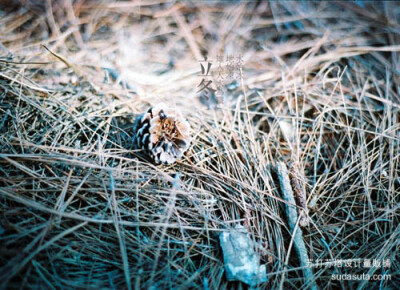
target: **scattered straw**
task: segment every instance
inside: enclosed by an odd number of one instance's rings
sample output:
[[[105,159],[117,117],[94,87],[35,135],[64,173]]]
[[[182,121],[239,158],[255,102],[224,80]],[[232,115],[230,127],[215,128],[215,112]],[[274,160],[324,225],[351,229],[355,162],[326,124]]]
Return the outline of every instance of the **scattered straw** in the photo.
[[[240,286],[225,279],[222,254],[217,233],[240,224],[246,227],[252,239],[260,245],[261,264],[267,264],[268,280],[261,288],[306,288],[303,269],[294,251],[289,252],[291,236],[277,177],[269,169],[278,162],[299,164],[311,223],[302,229],[306,249],[311,260],[368,259],[389,260],[391,267],[321,267],[313,269],[315,282],[321,288],[351,287],[394,288],[399,284],[400,142],[399,7],[395,2],[262,2],[200,2],[136,1],[112,2],[59,0],[55,1],[29,1],[0,3],[0,288],[185,288],[224,289]],[[188,119],[194,131],[193,142],[183,159],[171,166],[156,166],[141,158],[131,147],[132,123],[136,115],[159,102],[178,107]],[[216,84],[216,55],[243,55],[243,75],[236,83],[226,80],[226,97],[200,99],[196,92],[201,81],[199,59],[206,51],[213,62],[211,81]],[[391,274],[391,280],[362,282],[332,280],[332,274],[362,274]],[[45,50],[42,45],[81,69],[79,73]],[[179,187],[173,185],[177,172],[180,176]]]

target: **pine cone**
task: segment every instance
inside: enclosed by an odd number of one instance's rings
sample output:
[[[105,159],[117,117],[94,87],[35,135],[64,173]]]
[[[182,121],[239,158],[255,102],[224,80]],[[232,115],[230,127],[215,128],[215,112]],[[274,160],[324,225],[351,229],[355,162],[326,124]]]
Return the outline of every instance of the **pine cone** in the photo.
[[[142,149],[144,153],[150,157],[156,163],[171,164],[181,157],[188,148],[190,143],[190,125],[182,116],[180,112],[175,109],[168,108],[165,104],[161,104],[153,108],[149,108],[146,113],[138,116],[135,121],[133,142],[136,149]]]

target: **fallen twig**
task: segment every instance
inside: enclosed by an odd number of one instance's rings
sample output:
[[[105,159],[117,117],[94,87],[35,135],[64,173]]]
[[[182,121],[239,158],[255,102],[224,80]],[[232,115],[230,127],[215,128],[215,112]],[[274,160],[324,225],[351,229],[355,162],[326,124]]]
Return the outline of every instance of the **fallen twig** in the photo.
[[[288,170],[286,166],[283,162],[279,162],[276,167],[278,175],[282,193],[283,199],[287,202],[286,207],[286,212],[290,229],[292,235],[292,239],[294,243],[300,262],[300,266],[303,267],[303,272],[306,283],[310,286],[311,289],[317,289],[317,287],[314,280],[312,268],[307,267],[308,255],[307,249],[304,242],[303,237],[302,230],[298,226],[298,216],[297,211],[295,205],[295,201],[290,181],[289,176]]]

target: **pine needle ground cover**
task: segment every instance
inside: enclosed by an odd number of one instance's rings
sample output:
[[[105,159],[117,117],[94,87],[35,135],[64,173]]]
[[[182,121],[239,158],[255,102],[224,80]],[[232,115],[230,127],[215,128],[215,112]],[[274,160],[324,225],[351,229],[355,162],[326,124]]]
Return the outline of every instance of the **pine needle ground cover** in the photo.
[[[246,287],[240,281],[227,281],[219,234],[239,225],[247,230],[269,278],[257,286],[262,289],[353,288],[396,289],[399,285],[400,207],[399,128],[400,96],[399,56],[400,6],[395,2],[265,2],[71,1],[0,1],[0,288],[140,288],[221,289]],[[155,164],[133,146],[135,117],[162,102],[180,111],[190,125],[192,138],[189,147],[180,159],[171,164]],[[305,267],[296,252],[293,232],[286,214],[288,203],[283,197],[277,164],[283,164],[289,168],[293,191],[303,194],[303,206],[294,204],[306,220],[297,221],[310,264]],[[226,59],[234,55],[240,65],[234,76],[229,76]],[[311,279],[303,276],[307,266],[313,273]],[[218,59],[224,67],[219,76]]]

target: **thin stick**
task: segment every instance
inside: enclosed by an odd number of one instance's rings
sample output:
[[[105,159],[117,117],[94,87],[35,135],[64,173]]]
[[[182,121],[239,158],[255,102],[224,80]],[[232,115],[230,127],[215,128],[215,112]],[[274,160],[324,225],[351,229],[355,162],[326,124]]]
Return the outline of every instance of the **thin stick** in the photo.
[[[290,229],[292,234],[292,240],[295,246],[300,262],[300,266],[303,267],[303,272],[306,283],[309,283],[310,289],[318,289],[315,283],[314,278],[313,272],[311,267],[307,267],[308,255],[307,249],[305,244],[303,238],[302,230],[298,226],[298,222],[299,218],[296,210],[295,201],[286,165],[282,162],[279,162],[276,167],[280,183],[283,198],[286,202],[286,212]],[[288,254],[289,257],[289,251]],[[282,281],[283,284],[283,278]]]

